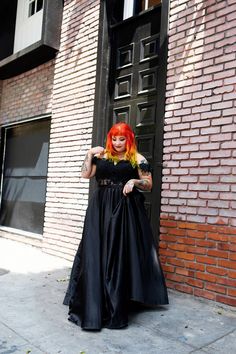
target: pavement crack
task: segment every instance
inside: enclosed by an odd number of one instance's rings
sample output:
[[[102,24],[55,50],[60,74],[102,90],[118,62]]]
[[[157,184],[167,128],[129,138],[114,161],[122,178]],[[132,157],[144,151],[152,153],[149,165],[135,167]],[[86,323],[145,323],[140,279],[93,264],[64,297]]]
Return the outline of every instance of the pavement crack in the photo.
[[[201,350],[205,351],[204,350],[204,347],[206,350],[208,346],[220,340],[221,339],[222,339],[227,336],[236,331],[236,328],[232,329],[234,330],[228,331],[230,332],[223,334],[225,335],[220,336],[214,340],[202,346],[197,348],[197,350]],[[196,350],[192,351],[194,352],[190,352],[193,353],[196,351]]]
[[[174,342],[177,342],[187,346],[191,349],[194,349],[194,351],[198,349],[197,347],[190,343],[188,343],[179,339],[179,337],[176,337],[170,334],[166,334],[166,333],[161,331],[160,329],[154,328],[152,326],[152,328],[147,325],[145,325],[141,322],[137,320],[136,322],[135,320],[135,324],[137,324],[153,333],[153,334],[157,334],[157,332],[160,336],[161,337],[165,337],[166,339],[170,339]]]
[[[39,350],[44,354],[46,353],[44,352],[40,349],[41,348],[37,346],[32,343],[26,338],[20,334],[11,327],[9,326],[5,323],[0,320],[0,323],[4,326],[10,331],[12,332],[17,336],[26,342],[24,345],[26,344],[27,345],[35,348]],[[22,346],[21,344],[20,347]]]

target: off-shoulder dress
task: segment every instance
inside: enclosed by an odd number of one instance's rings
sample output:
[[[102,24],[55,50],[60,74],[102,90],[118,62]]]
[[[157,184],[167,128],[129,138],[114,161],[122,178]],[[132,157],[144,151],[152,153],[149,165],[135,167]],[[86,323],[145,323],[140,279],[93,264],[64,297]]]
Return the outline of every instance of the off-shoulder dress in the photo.
[[[129,179],[139,179],[138,168],[147,171],[151,168],[146,162],[134,167],[126,160],[122,160],[115,164],[108,159],[94,157],[93,162],[96,166],[96,174],[97,188],[89,201],[84,224],[82,239],[74,260],[68,287],[64,300],[64,304],[69,305],[69,320],[88,330],[99,330],[103,327],[110,328],[121,328],[127,326],[130,306],[134,302],[142,303],[148,305],[162,305],[168,303],[168,295],[162,269],[159,260],[149,220],[144,205],[144,195],[136,188],[125,197],[122,192],[124,185]]]

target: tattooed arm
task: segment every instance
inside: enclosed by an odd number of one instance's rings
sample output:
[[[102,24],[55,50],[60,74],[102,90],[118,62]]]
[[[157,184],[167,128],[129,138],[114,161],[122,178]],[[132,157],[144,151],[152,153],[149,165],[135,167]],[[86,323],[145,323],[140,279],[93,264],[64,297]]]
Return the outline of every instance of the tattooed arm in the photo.
[[[83,162],[81,169],[81,176],[84,178],[90,178],[90,177],[92,170],[92,160],[93,156],[91,152],[89,151],[88,151]]]
[[[138,170],[139,176],[140,179],[138,180],[137,185],[138,183],[137,187],[142,189],[145,190],[150,191],[152,188],[152,175],[150,171],[150,168],[147,161],[142,155],[138,154],[138,163],[140,167]],[[144,166],[147,168],[142,168],[142,166]]]
[[[93,165],[92,163],[92,159],[94,155],[102,155],[104,152],[104,148],[99,146],[92,148],[87,152],[81,168],[81,177],[86,178],[90,178],[94,176],[96,172],[96,165]]]
[[[150,191],[152,188],[152,177],[151,172],[148,171],[148,169],[146,170],[140,168],[138,169],[139,179],[132,179],[128,181],[125,185],[123,190],[123,194],[126,195],[131,192],[132,192],[134,186],[138,188],[139,189],[146,191]],[[148,163],[146,159],[140,154],[138,154],[137,157],[137,161],[140,166],[140,164],[142,165],[143,164],[148,166]]]

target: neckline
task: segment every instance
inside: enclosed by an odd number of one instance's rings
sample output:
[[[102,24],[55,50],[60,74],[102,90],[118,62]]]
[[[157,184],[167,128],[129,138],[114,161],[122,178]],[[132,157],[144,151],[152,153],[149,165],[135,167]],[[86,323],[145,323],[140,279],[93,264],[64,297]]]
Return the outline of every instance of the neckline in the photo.
[[[128,161],[128,160],[124,158],[126,156],[124,155],[123,154],[123,158],[118,158],[120,157],[116,156],[117,157],[117,161]],[[108,160],[110,160],[106,157],[103,157]],[[112,161],[111,159],[110,161]],[[106,154],[105,153],[105,155],[106,155]]]
[[[126,162],[131,162],[129,160],[125,159],[120,159],[116,162],[110,159],[104,157],[102,158],[101,159],[109,162],[115,165],[116,165],[121,162],[123,161]]]
[[[106,161],[110,163],[111,163],[116,166],[118,164],[121,162],[125,162],[130,163],[130,161],[126,159],[121,159],[116,162],[113,161],[107,158],[103,157],[99,157],[95,156],[96,159]]]

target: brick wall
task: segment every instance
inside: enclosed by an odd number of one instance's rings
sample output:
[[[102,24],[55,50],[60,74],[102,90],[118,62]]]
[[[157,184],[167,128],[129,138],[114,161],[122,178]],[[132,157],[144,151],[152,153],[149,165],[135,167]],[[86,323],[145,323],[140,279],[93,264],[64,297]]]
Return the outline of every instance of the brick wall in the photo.
[[[5,124],[20,121],[24,119],[44,114],[51,113],[53,77],[54,73],[54,61],[52,60],[36,68],[9,79],[2,80],[2,92],[0,104],[0,116],[1,120],[0,124]]]
[[[201,0],[185,1],[171,0],[170,7],[169,49],[164,142],[164,169],[162,191],[161,233],[160,252],[169,287],[185,292],[235,306],[236,302],[236,177],[236,69],[236,0],[219,1],[215,0],[205,1]]]
[[[60,50],[56,59],[53,93],[51,135],[50,146],[45,217],[43,248],[46,252],[72,260],[78,246],[82,231],[88,196],[88,181],[80,179],[80,171],[82,162],[87,151],[91,145],[93,122],[93,112],[95,88],[98,31],[99,9],[99,1],[90,0],[78,1],[72,1],[66,0],[64,4]]]

